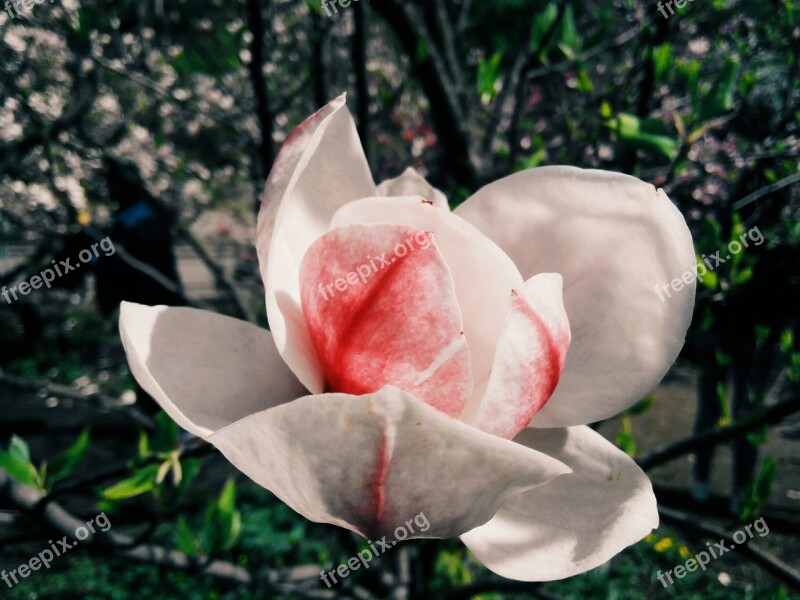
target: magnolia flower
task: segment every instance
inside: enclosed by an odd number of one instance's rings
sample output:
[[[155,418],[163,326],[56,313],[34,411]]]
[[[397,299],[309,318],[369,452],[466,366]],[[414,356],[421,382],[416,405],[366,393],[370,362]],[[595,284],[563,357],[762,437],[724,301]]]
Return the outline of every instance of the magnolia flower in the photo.
[[[651,483],[633,460],[585,424],[611,417],[646,396],[664,376],[683,344],[695,295],[691,285],[663,303],[653,291],[655,284],[671,280],[696,264],[690,235],[682,216],[662,191],[627,175],[553,166],[524,171],[488,185],[451,213],[444,195],[411,170],[376,187],[342,96],[299,125],[285,141],[267,183],[258,224],[257,243],[271,333],[241,321],[196,309],[122,305],[121,335],[134,376],[178,424],[216,446],[238,468],[309,520],[337,525],[369,537],[390,536],[412,517],[423,512],[431,526],[421,537],[459,537],[486,567],[510,579],[543,581],[567,577],[597,567],[659,525]]]

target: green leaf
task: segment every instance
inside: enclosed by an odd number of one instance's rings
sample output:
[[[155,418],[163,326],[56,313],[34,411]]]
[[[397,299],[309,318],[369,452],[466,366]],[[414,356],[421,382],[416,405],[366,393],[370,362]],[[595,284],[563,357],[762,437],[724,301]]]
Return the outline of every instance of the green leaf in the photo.
[[[700,61],[693,59],[692,60],[679,63],[679,70],[686,76],[690,95],[693,113],[698,113],[699,105],[700,100],[699,95],[699,78],[701,67]]]
[[[577,81],[577,86],[578,90],[582,92],[587,94],[592,92],[594,88],[591,80],[588,73],[585,69],[581,68],[579,71]]]
[[[760,343],[766,342],[771,331],[771,327],[765,325],[757,324],[756,323],[755,328],[756,340]]]
[[[746,437],[751,444],[755,446],[761,446],[767,441],[769,434],[770,430],[768,426],[764,425],[759,429],[749,432]]]
[[[671,72],[674,63],[673,54],[669,43],[665,43],[656,47],[653,52],[652,57],[654,67],[655,75],[658,80],[669,80],[670,78],[664,76]]]
[[[197,534],[188,524],[184,516],[181,515],[178,519],[176,525],[176,548],[185,554],[195,557],[199,555],[201,549]]]
[[[714,272],[706,268],[704,273],[700,268],[701,264],[705,268],[703,264],[701,256],[697,255],[696,259],[698,267],[697,271],[700,275],[700,283],[712,291],[717,291],[719,284],[719,278]]]
[[[322,6],[320,1],[314,0],[306,0],[306,4],[309,9],[313,12],[318,15],[322,15]]]
[[[719,382],[716,387],[717,398],[720,410],[719,426],[726,426],[730,424],[731,420],[731,413],[726,390],[723,382]]]
[[[607,120],[606,125],[614,130],[623,143],[661,155],[672,161],[678,156],[679,141],[670,135],[664,123],[657,119],[641,119],[629,113],[620,113],[617,117]]]
[[[777,461],[771,456],[764,460],[759,471],[751,483],[744,491],[740,497],[742,508],[740,515],[741,521],[749,521],[759,514],[770,497],[777,474]]]
[[[153,452],[171,452],[177,446],[179,429],[175,421],[164,412],[159,412],[155,418],[155,431],[154,431],[151,444]]]
[[[580,39],[577,30],[574,17],[574,12],[571,5],[566,5],[562,19],[558,47],[563,53],[567,59],[574,60],[578,52]]]
[[[21,438],[15,435],[12,435],[9,446],[9,453],[16,458],[22,461],[30,462],[30,452],[28,444]]]
[[[717,364],[722,367],[726,367],[732,364],[732,356],[719,349],[715,349],[715,359]]]
[[[741,285],[748,282],[753,276],[753,272],[754,272],[752,267],[747,267],[738,271],[733,274],[731,282],[735,285]]]
[[[10,448],[11,451],[0,449],[0,469],[4,470],[15,480],[24,485],[39,488],[40,484],[37,470],[33,464],[28,460],[24,459]]]
[[[213,534],[211,549],[221,549],[226,550],[232,548],[239,539],[242,528],[241,514],[236,509],[236,483],[230,479],[223,488],[217,501],[207,511],[205,522],[205,527],[210,529]]]
[[[788,375],[791,381],[796,382],[800,382],[800,353],[795,353],[793,352],[790,356],[789,360],[788,371]]]
[[[477,80],[478,91],[481,98],[481,102],[485,105],[492,101],[497,96],[497,83],[499,79],[499,69],[501,58],[500,52],[495,52],[492,56],[487,59],[481,60],[478,65]]]
[[[83,459],[88,449],[90,438],[89,428],[83,430],[73,445],[49,463],[46,480],[46,487],[49,488],[58,481],[72,474]]]
[[[625,415],[622,418],[622,426],[617,435],[616,442],[618,447],[631,457],[635,456],[637,449],[633,433],[631,420],[629,416]]]
[[[733,107],[733,97],[736,86],[740,65],[739,61],[734,57],[728,57],[722,67],[719,74],[709,92],[703,99],[700,113],[700,117],[704,120],[719,116],[730,111]]]
[[[537,55],[544,60],[547,48],[543,46],[545,39],[556,20],[558,15],[558,10],[555,3],[549,3],[542,11],[537,14],[533,21],[531,33],[531,41],[530,48],[532,53]]]
[[[623,413],[626,415],[633,416],[637,416],[642,414],[649,410],[655,403],[656,399],[655,394],[651,394],[651,395],[630,407]]]
[[[101,491],[102,498],[116,501],[128,499],[151,491],[156,485],[156,478],[159,469],[159,465],[148,465],[138,470],[134,475],[115,484]]]
[[[780,348],[784,353],[788,353],[792,349],[793,345],[793,330],[786,328],[788,329],[783,330],[780,336]]]
[[[531,155],[523,160],[519,165],[518,170],[522,170],[534,168],[539,166],[546,157],[546,152],[544,148],[541,148],[535,152]]]
[[[146,432],[142,431],[139,434],[137,449],[137,457],[139,460],[143,460],[147,458],[151,454],[150,443],[149,437]]]
[[[227,518],[235,511],[236,501],[236,486],[234,480],[228,480],[224,486],[217,502],[217,507],[221,515]]]
[[[202,468],[204,462],[200,459],[190,458],[189,459],[185,459],[181,462],[181,466],[183,474],[180,484],[181,491],[185,491],[191,484],[197,476]]]
[[[416,53],[416,57],[417,63],[423,63],[427,59],[428,55],[428,48],[427,43],[424,39],[420,39],[417,44]]]

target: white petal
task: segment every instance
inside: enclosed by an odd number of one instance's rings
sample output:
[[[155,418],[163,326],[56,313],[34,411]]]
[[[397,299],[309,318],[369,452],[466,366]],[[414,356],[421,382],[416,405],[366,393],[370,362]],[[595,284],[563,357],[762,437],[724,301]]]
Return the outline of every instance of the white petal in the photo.
[[[399,198],[369,198],[350,203],[337,212],[331,224],[332,228],[353,224],[365,224],[376,223],[404,225],[433,233],[433,239],[444,257],[452,275],[469,348],[473,377],[476,382],[486,379],[491,371],[495,349],[509,311],[511,290],[520,287],[523,281],[518,269],[507,255],[482,233],[465,221],[448,211],[439,210],[428,202],[416,196]]]
[[[450,210],[446,196],[439,190],[433,186],[413,168],[409,167],[399,176],[395,178],[386,180],[379,184],[377,190],[379,196],[388,197],[419,196],[427,200],[433,201],[434,205],[448,211]]]
[[[631,458],[585,425],[563,429],[543,430],[527,429],[514,440],[554,457],[571,467],[573,472],[542,486],[514,497],[502,507],[495,517],[487,523],[461,536],[462,541],[485,566],[503,577],[526,581],[549,581],[573,576],[601,565],[625,548],[646,536],[659,522],[656,501],[649,480]]]
[[[267,311],[271,331],[282,357],[308,389],[314,392],[322,391],[323,379],[322,370],[304,323],[300,306],[299,267],[307,248],[327,230],[333,214],[348,201],[375,195],[376,189],[352,117],[346,107],[344,96],[340,96],[294,130],[283,145],[268,179],[259,216],[257,246],[261,273],[265,283]]]
[[[251,414],[292,400],[307,392],[281,359],[269,332],[246,322],[205,311],[188,308],[153,307],[123,302],[120,314],[120,331],[130,367],[137,381],[181,427],[201,437],[206,437],[216,430]]]
[[[426,531],[417,531],[408,537],[453,537],[487,521],[507,499],[570,471],[560,462],[528,448],[479,431],[445,415],[398,388],[387,387],[375,393],[361,396],[330,394],[305,397],[246,418],[219,431],[209,438],[237,468],[310,520],[342,526],[374,539],[386,535],[391,539],[396,529],[423,512],[431,527]]]
[[[522,172],[488,185],[454,211],[478,227],[510,255],[526,278],[541,272],[559,272],[564,278],[564,301],[572,332],[572,341],[561,380],[552,398],[531,422],[531,426],[550,427],[588,423],[613,416],[646,396],[663,377],[681,349],[691,319],[695,286],[694,279],[681,291],[662,301],[655,288],[695,270],[695,257],[690,233],[681,214],[662,191],[635,178],[620,174],[564,167],[546,167]]]

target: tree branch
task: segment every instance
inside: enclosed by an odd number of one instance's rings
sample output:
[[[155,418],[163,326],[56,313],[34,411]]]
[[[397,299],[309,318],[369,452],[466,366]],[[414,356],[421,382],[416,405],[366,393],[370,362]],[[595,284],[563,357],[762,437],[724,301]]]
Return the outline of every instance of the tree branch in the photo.
[[[796,173],[777,182],[762,188],[748,195],[744,198],[736,202],[732,206],[732,210],[737,211],[769,194],[773,193],[800,181],[800,173]]]
[[[662,464],[691,452],[721,444],[743,434],[757,429],[766,425],[771,425],[779,422],[788,416],[800,411],[800,395],[767,408],[754,411],[728,427],[714,427],[687,438],[657,448],[638,462],[641,468],[646,471]]]
[[[78,401],[95,403],[107,409],[116,410],[125,409],[138,425],[150,431],[153,427],[153,421],[137,408],[133,406],[123,405],[117,400],[108,396],[99,393],[85,394],[71,387],[44,381],[31,380],[7,374],[0,368],[0,384],[19,390],[35,392],[45,391],[49,395]]]
[[[215,283],[225,294],[231,303],[236,317],[253,323],[254,319],[247,307],[246,303],[242,300],[238,292],[234,283],[228,278],[223,269],[210,255],[203,246],[186,227],[179,226],[178,231],[179,236],[190,246],[214,277]]]
[[[528,81],[553,73],[566,71],[573,67],[575,64],[583,62],[616,47],[623,46],[637,37],[644,31],[645,31],[651,20],[648,19],[606,42],[599,44],[575,57],[572,61],[568,59],[553,65],[545,66],[531,70],[526,75]]]
[[[364,151],[368,164],[371,163],[372,148],[370,130],[370,113],[369,106],[370,102],[368,81],[367,58],[367,38],[368,34],[367,27],[366,3],[360,2],[353,7],[355,26],[352,41],[353,45],[352,49],[354,61],[354,66],[356,78],[358,129]]]
[[[273,137],[273,117],[270,109],[266,78],[263,71],[265,60],[265,30],[266,26],[261,11],[261,0],[248,0],[248,29],[252,35],[251,52],[251,60],[249,66],[256,104],[256,111],[261,130],[260,156],[263,175],[265,179],[270,170],[275,157]],[[269,1],[266,6],[269,8]]]
[[[654,482],[653,488],[660,506],[665,506],[696,515],[703,515],[711,517],[730,514],[730,496],[716,493],[710,493],[708,499],[704,502],[698,502],[692,498],[690,491],[684,488],[662,485]],[[800,512],[793,512],[774,508],[769,510],[763,509],[760,514],[769,522],[770,530],[800,537]]]
[[[474,152],[465,119],[464,109],[459,102],[461,94],[447,74],[445,62],[435,45],[429,42],[431,37],[415,7],[393,0],[383,0],[372,4],[373,9],[382,16],[396,34],[401,45],[411,61],[412,67],[430,104],[431,116],[443,149],[442,168],[468,187],[476,187],[483,169],[481,162]],[[427,49],[423,57],[418,54],[420,47]]]
[[[800,590],[800,573],[794,568],[750,541],[741,544],[735,541],[732,534],[712,524],[697,519],[696,515],[691,515],[675,510],[664,507],[659,507],[659,513],[665,522],[703,536],[709,536],[718,540],[725,540],[735,545],[735,549],[739,550],[770,573],[788,585],[796,590]]]

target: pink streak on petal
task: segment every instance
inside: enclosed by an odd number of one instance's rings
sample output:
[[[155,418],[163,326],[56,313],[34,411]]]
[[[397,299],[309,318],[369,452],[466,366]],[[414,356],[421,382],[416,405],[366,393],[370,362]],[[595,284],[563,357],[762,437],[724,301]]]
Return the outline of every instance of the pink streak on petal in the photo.
[[[542,346],[543,357],[539,360],[528,362],[525,368],[525,376],[527,383],[525,396],[533,401],[518,413],[515,423],[515,431],[507,438],[510,439],[527,426],[535,414],[542,408],[552,395],[557,385],[565,363],[566,351],[569,345],[569,335],[562,332],[556,335],[551,332],[546,323],[534,307],[521,297],[517,296],[512,301],[513,309],[517,310],[527,317],[537,332]]]
[[[413,242],[425,233],[402,225],[352,225],[330,231],[311,246],[301,265],[301,290],[303,311],[311,338],[323,365],[328,390],[358,395],[373,392],[387,385],[393,385],[409,392],[446,414],[457,417],[461,414],[472,388],[472,377],[460,313],[450,272],[434,243]],[[395,248],[410,242],[414,250],[401,257],[395,255]],[[368,275],[352,284],[346,281],[348,273],[358,273],[359,268]],[[340,278],[346,282],[344,290],[336,289],[335,282]]]
[[[569,325],[563,305],[560,276],[555,274],[542,274],[528,281],[521,290],[512,292],[511,309],[497,348],[493,368],[484,394],[476,408],[470,407],[465,414],[465,420],[484,431],[509,439],[525,428],[553,394],[563,370],[571,337]]]

